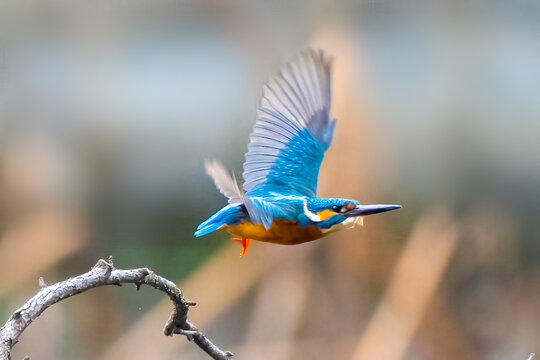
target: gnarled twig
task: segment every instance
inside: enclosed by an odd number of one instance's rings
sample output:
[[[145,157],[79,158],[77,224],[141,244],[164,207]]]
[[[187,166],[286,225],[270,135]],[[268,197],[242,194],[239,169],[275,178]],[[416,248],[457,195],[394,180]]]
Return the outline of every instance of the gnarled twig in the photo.
[[[131,283],[136,285],[138,290],[141,285],[148,285],[167,294],[175,306],[165,326],[164,331],[165,335],[182,334],[189,340],[193,340],[199,347],[214,359],[219,360],[229,359],[234,355],[230,352],[221,350],[215,345],[191,323],[187,319],[188,308],[196,304],[184,299],[181,292],[173,282],[155,274],[147,268],[120,270],[115,268],[111,256],[107,262],[101,258],[89,272],[49,286],[40,278],[41,290],[20,308],[14,312],[8,320],[0,329],[0,360],[9,360],[12,347],[16,344],[20,335],[31,323],[35,319],[50,306],[64,299],[99,286],[110,285],[116,285],[120,286],[125,283]]]

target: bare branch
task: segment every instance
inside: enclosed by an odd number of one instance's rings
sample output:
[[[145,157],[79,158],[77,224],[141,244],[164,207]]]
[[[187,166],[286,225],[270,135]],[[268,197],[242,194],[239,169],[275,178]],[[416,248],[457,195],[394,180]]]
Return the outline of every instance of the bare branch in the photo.
[[[155,274],[147,268],[124,270],[115,269],[111,256],[107,261],[100,259],[94,267],[87,273],[47,286],[44,281],[40,279],[41,290],[20,308],[14,312],[8,320],[0,329],[0,360],[10,360],[10,354],[13,347],[24,330],[44,311],[52,305],[62,300],[97,287],[107,285],[115,285],[120,286],[126,283],[133,283],[139,289],[141,285],[147,285],[167,294],[173,303],[174,308],[164,328],[164,334],[168,336],[175,334],[184,335],[189,341],[193,340],[199,347],[214,359],[219,360],[228,360],[234,355],[230,352],[221,350],[191,323],[187,319],[188,308],[196,304],[184,299],[181,292],[173,282]]]

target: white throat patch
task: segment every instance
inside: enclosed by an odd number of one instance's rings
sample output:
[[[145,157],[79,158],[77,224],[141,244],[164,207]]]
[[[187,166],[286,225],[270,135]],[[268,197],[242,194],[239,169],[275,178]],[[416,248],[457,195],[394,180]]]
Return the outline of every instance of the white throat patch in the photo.
[[[310,211],[307,206],[307,199],[304,199],[304,203],[303,210],[304,208],[304,213],[311,221],[316,222],[321,222],[321,220],[320,216]]]

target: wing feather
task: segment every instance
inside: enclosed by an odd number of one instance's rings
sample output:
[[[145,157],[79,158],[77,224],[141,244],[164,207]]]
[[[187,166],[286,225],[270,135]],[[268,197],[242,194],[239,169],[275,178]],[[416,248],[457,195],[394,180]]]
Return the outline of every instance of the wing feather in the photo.
[[[211,161],[205,161],[205,169],[207,173],[213,180],[215,184],[219,191],[229,199],[228,202],[231,203],[244,203],[244,192],[240,188],[238,183],[235,178],[234,174],[230,175],[221,163],[215,160]]]
[[[267,214],[273,208],[264,202],[263,195],[273,192],[305,196],[315,196],[319,169],[325,152],[331,144],[335,121],[330,119],[331,93],[330,83],[331,69],[331,59],[322,51],[309,50],[302,53],[289,63],[274,77],[265,84],[257,115],[257,120],[251,136],[243,172],[244,182],[243,187],[246,192],[246,206],[253,220],[269,226],[273,214]],[[253,198],[250,204],[249,198]]]

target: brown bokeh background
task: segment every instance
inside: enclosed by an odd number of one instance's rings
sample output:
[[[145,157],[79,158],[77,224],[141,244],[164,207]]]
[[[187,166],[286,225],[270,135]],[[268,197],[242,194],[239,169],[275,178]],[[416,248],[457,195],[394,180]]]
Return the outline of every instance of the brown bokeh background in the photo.
[[[118,268],[148,267],[179,284],[187,298],[198,303],[189,318],[221,347],[234,352],[237,359],[527,359],[530,353],[540,351],[540,158],[540,5],[530,1],[454,1],[450,2],[346,1],[134,1],[5,1],[0,4],[0,315],[3,320],[39,289],[39,276],[49,284],[86,271],[99,259],[113,255]],[[365,219],[365,226],[292,248],[254,242],[245,258],[238,258],[239,248],[220,233],[195,240],[194,227],[226,203],[202,169],[204,158],[218,158],[239,175],[263,82],[300,50],[308,47],[322,48],[334,56],[333,114],[338,120],[334,142],[322,165],[318,195],[353,198],[365,203],[401,203],[402,210]],[[164,337],[161,331],[171,307],[163,296],[149,289],[100,288],[55,305],[30,326],[14,349],[13,358],[60,359],[206,359],[205,354],[181,337]]]

